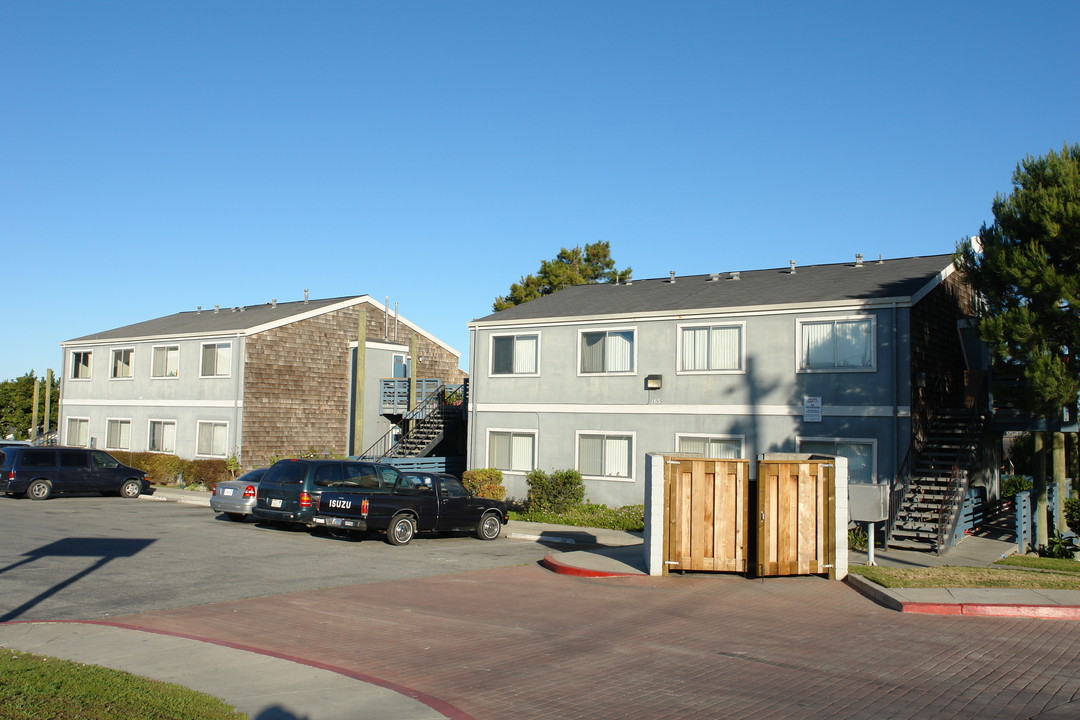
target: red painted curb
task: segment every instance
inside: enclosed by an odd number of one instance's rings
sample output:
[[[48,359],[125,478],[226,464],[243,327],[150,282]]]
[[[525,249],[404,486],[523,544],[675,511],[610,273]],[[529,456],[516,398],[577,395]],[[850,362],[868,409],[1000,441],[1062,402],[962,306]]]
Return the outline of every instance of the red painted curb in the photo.
[[[922,614],[1025,618],[1065,620],[1080,620],[1080,606],[988,604],[984,603],[959,603],[955,604],[912,602],[902,602],[901,612]]]
[[[571,576],[587,578],[622,577],[640,577],[640,574],[589,570],[569,565],[555,560],[553,556],[548,555],[541,560],[540,564],[546,568],[556,573]]]

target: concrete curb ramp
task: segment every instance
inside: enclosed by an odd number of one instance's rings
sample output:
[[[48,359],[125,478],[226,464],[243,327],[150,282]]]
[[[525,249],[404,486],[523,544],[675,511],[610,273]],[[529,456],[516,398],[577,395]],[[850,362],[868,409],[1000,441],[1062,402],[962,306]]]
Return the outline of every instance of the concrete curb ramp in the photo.
[[[859,575],[851,574],[844,579],[846,583],[868,598],[887,608],[906,613],[960,616],[1002,617],[1068,620],[1080,620],[1080,591],[1060,590],[1019,590],[974,588],[970,589],[910,589],[896,590],[885,588]]]

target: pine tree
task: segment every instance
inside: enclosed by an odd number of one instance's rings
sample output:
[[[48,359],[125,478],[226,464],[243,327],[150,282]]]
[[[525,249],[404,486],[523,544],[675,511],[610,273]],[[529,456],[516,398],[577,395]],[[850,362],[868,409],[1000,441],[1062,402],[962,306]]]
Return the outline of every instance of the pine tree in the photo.
[[[1041,157],[1026,157],[1014,170],[1011,194],[996,197],[992,206],[994,222],[981,228],[978,237],[960,244],[956,261],[967,274],[980,297],[980,333],[990,346],[997,362],[1023,378],[1028,389],[1020,399],[1025,408],[1046,420],[1052,429],[1066,410],[1075,413],[1080,385],[1080,145],[1065,145],[1060,153],[1052,151]],[[1055,460],[1054,476],[1064,478],[1064,463]],[[1035,478],[1037,495],[1043,478]],[[1040,495],[1045,508],[1045,490]]]
[[[606,242],[596,242],[582,247],[578,246],[571,249],[562,248],[555,259],[542,261],[537,274],[522,277],[518,283],[512,284],[507,295],[497,298],[492,306],[496,312],[555,292],[568,286],[599,282],[622,282],[631,278],[631,268],[617,270],[610,254],[610,244]]]

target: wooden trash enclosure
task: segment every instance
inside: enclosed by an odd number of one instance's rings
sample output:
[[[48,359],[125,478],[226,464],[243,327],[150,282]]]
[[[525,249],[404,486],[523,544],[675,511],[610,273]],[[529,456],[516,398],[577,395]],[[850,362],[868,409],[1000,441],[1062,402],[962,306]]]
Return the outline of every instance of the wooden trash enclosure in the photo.
[[[662,570],[756,573],[759,577],[826,573],[833,577],[836,552],[835,525],[835,465],[831,458],[804,455],[758,461],[756,484],[749,481],[750,460],[741,459],[708,459],[664,455]],[[751,495],[751,484],[757,490]]]
[[[748,568],[749,548],[749,460],[665,457],[665,568],[694,571],[746,572]]]
[[[832,573],[834,552],[834,463],[830,460],[799,460],[783,461],[771,460],[758,463],[757,573],[759,577],[809,574]]]

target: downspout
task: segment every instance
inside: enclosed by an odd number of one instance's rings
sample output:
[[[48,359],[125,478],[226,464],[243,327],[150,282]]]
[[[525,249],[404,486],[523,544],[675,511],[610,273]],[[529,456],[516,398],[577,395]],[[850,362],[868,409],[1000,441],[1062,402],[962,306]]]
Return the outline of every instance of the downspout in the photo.
[[[893,340],[892,344],[894,373],[893,394],[894,442],[894,456],[893,479],[890,485],[894,487],[903,460],[901,455],[900,444],[901,437],[900,432],[899,401],[901,376],[899,372],[898,331],[898,312],[897,303],[892,301],[892,328]],[[908,372],[909,376],[911,370],[909,362]],[[910,346],[908,355],[910,358]]]
[[[475,445],[476,431],[475,404],[476,380],[478,376],[476,372],[477,352],[476,348],[477,342],[477,331],[475,327],[470,329],[469,352],[469,375],[468,379],[469,385],[467,396],[466,414],[467,431],[468,435],[466,457],[475,459],[478,451]],[[474,469],[470,467],[465,469]]]
[[[234,385],[234,396],[232,412],[232,425],[234,429],[234,437],[235,441],[234,452],[238,462],[242,462],[241,451],[241,441],[243,431],[241,406],[242,400],[242,392],[246,379],[246,335],[237,332],[237,344],[243,344],[243,352],[234,353],[234,377],[236,381]]]
[[[349,455],[356,457],[362,450],[364,426],[366,355],[367,323],[367,311],[365,307],[360,309],[358,318],[356,359],[353,371],[353,429],[352,444]]]

